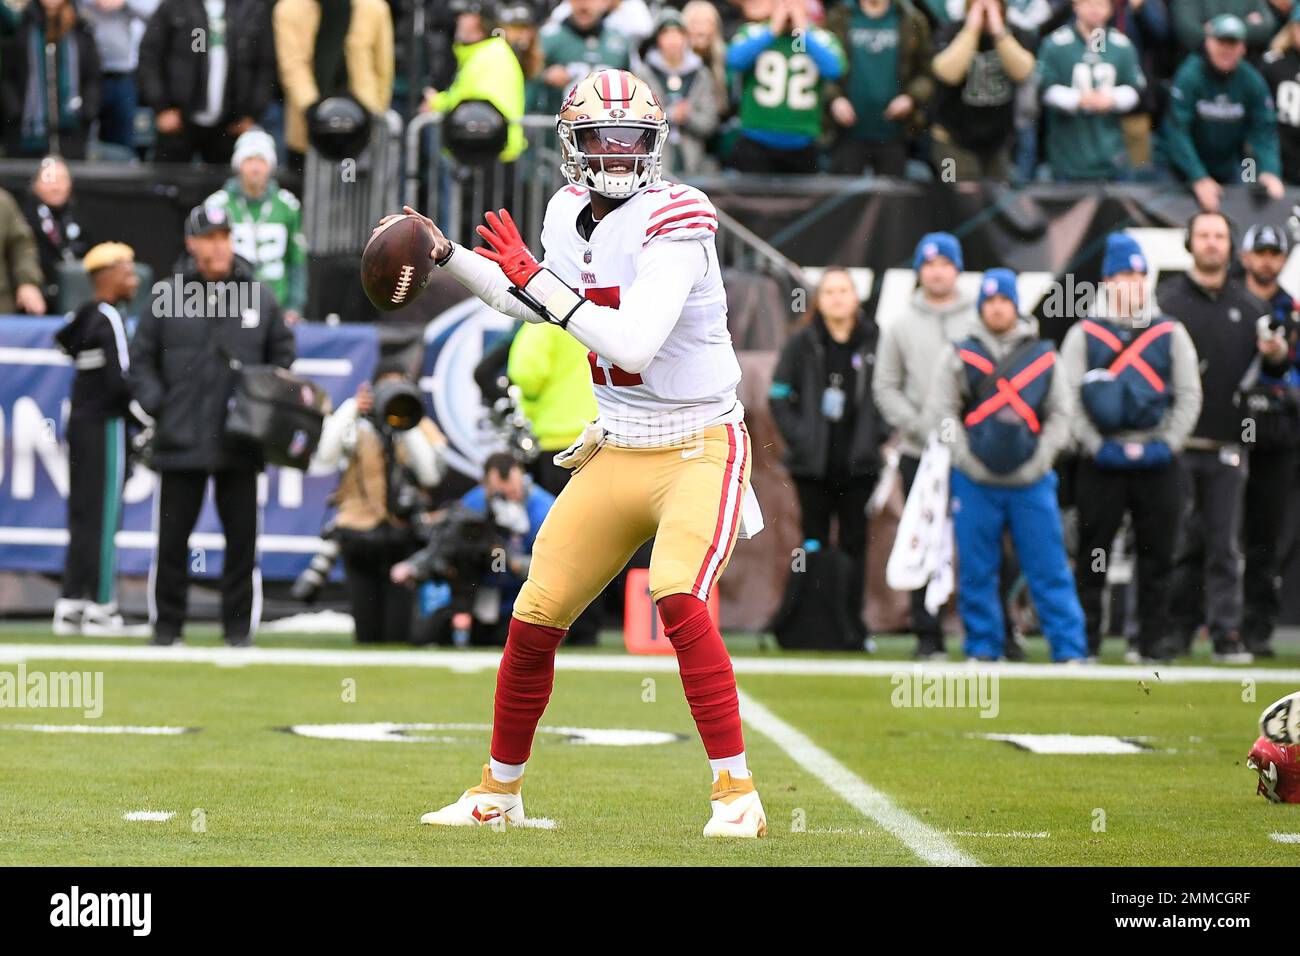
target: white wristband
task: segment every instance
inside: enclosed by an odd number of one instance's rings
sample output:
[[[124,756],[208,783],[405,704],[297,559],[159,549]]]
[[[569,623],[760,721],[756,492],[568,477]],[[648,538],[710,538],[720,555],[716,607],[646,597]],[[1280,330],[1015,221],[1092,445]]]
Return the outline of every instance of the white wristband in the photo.
[[[538,271],[520,291],[539,306],[546,314],[548,320],[565,328],[573,313],[585,300],[566,285],[550,270],[543,268]]]

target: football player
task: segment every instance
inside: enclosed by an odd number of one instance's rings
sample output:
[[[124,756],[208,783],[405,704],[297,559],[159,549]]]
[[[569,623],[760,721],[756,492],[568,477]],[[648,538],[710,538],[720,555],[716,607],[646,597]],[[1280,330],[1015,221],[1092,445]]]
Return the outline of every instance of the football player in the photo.
[[[516,601],[497,678],[490,758],[479,783],[445,808],[423,815],[422,823],[458,826],[523,822],[522,780],[536,728],[552,692],[555,651],[570,625],[651,536],[655,541],[650,569],[650,589],[678,660],[684,691],[713,770],[712,811],[704,836],[759,837],[766,832],[765,815],[746,762],[736,687],[728,652],[706,606],[743,523],[751,535],[762,526],[756,503],[749,494],[750,444],[735,391],[741,375],[726,323],[726,298],[714,241],[718,216],[700,190],[661,180],[661,154],[669,132],[664,112],[648,85],[626,70],[601,70],[575,84],[556,119],[567,184],[547,205],[541,235],[544,257],[539,261],[527,247],[507,210],[488,214],[478,231],[488,246],[470,251],[446,239],[429,219],[435,262],[496,310],[529,322],[554,322],[586,346],[600,417],[557,461],[574,472],[538,534],[528,577]]]

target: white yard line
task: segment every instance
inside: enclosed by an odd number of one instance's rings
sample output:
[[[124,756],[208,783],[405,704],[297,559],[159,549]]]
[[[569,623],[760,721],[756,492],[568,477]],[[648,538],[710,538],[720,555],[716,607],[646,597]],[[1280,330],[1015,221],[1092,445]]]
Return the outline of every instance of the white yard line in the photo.
[[[753,728],[770,739],[803,769],[814,776],[851,806],[892,834],[927,864],[945,866],[980,866],[979,861],[965,854],[943,835],[898,807],[884,794],[877,790],[796,728],[784,721],[747,693],[739,691],[742,719]]]
[[[258,665],[343,667],[387,666],[444,669],[460,672],[493,671],[499,665],[500,651],[311,649],[299,648],[154,647],[137,645],[0,643],[0,664],[34,660],[125,661],[144,663],[207,663],[231,666]],[[1151,683],[1241,683],[1246,677],[1257,682],[1300,685],[1300,668],[1276,669],[1196,666],[1096,665],[1009,664],[917,663],[902,661],[737,656],[732,662],[737,675],[764,675],[870,677],[910,676],[917,668],[924,674],[994,673],[1001,679],[1140,681]],[[643,656],[560,652],[556,660],[556,670],[627,673],[677,673],[677,663],[672,655]]]
[[[1275,842],[1286,844],[1300,844],[1300,833],[1272,833],[1269,838]]]

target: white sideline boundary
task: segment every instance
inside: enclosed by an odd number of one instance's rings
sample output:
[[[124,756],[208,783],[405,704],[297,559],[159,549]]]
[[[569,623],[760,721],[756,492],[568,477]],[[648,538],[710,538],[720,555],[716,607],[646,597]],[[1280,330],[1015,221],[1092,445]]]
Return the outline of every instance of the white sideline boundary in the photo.
[[[805,771],[818,778],[824,785],[864,816],[877,823],[897,839],[926,864],[938,866],[980,866],[979,862],[961,851],[945,835],[922,822],[897,806],[884,794],[872,786],[799,730],[786,722],[741,689],[739,695],[742,720],[774,743]]]
[[[1179,683],[1240,683],[1247,678],[1258,683],[1284,683],[1300,687],[1300,669],[1192,666],[1015,664],[1011,663],[919,663],[903,660],[860,660],[738,656],[732,660],[737,675],[769,675],[889,678],[919,669],[923,674],[967,675],[973,672],[998,674],[999,678],[1075,681],[1143,681],[1153,685]],[[500,651],[414,650],[359,650],[295,648],[161,647],[128,645],[0,643],[0,665],[35,660],[51,660],[156,663],[205,663],[229,667],[253,665],[343,667],[387,666],[444,669],[456,672],[495,671],[500,661]],[[570,653],[562,651],[556,657],[556,670],[646,674],[678,672],[673,655],[635,655]]]

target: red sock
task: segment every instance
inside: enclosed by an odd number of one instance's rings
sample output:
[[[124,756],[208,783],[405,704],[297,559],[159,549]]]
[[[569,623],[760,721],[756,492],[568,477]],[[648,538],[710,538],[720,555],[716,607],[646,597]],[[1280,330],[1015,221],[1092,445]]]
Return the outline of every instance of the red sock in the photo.
[[[665,633],[676,652],[685,695],[709,758],[720,759],[740,754],[744,748],[736,685],[730,658],[719,631],[710,618],[706,603],[689,594],[679,593],[662,598],[657,605],[665,626]]]
[[[506,764],[522,764],[528,760],[537,725],[548,703],[553,684],[555,652],[566,633],[565,629],[531,624],[512,617],[509,626],[508,637],[497,675],[493,729],[490,753],[493,759]]]

